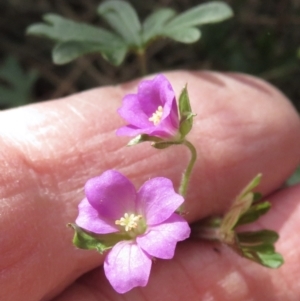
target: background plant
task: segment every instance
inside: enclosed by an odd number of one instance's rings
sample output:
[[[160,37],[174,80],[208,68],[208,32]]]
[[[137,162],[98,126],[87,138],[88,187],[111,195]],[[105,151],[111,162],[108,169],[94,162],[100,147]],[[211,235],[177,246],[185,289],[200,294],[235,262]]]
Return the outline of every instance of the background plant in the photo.
[[[173,42],[169,39],[162,39],[150,45],[147,55],[150,62],[149,73],[175,69],[237,71],[255,75],[268,80],[275,85],[289,97],[299,109],[300,92],[299,83],[300,70],[299,65],[300,61],[296,54],[299,47],[300,35],[299,25],[300,5],[299,1],[269,1],[225,0],[233,9],[235,16],[228,21],[212,25],[202,26],[202,36],[199,42],[188,45]],[[91,24],[109,29],[104,20],[99,18],[95,12],[101,0],[67,0],[63,1],[55,0],[16,0],[12,1],[0,1],[0,7],[2,14],[0,25],[1,48],[0,53],[0,66],[8,54],[14,56],[25,70],[36,69],[40,73],[32,92],[34,101],[40,101],[60,97],[97,86],[123,82],[138,76],[139,71],[135,56],[129,53],[122,68],[115,68],[100,56],[93,54],[80,58],[70,64],[62,65],[53,65],[51,58],[51,51],[52,43],[46,39],[42,40],[35,37],[25,36],[24,31],[31,24],[41,22],[41,16],[50,13],[58,14],[70,19]],[[137,0],[128,1],[135,7],[142,21],[157,8],[166,7],[183,12],[194,6],[208,1],[188,0],[180,1],[158,0],[141,1]]]

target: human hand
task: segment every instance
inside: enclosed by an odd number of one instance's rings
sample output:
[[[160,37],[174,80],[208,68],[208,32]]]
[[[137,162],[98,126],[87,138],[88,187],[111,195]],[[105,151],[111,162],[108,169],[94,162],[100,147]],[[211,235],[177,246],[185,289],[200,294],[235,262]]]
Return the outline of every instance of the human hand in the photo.
[[[100,267],[104,257],[95,252],[76,249],[72,244],[72,230],[66,227],[66,223],[74,221],[78,213],[77,206],[83,197],[83,186],[88,179],[98,175],[108,169],[117,169],[133,181],[137,188],[150,177],[162,176],[170,178],[178,188],[181,172],[185,168],[189,154],[182,146],[175,146],[159,152],[145,143],[131,148],[126,148],[127,138],[116,137],[114,132],[123,122],[116,112],[125,93],[136,91],[137,81],[120,86],[97,89],[58,100],[0,112],[0,125],[0,301],[36,300],[75,301],[119,300],[125,297],[113,292]],[[273,204],[271,211],[259,220],[260,227],[276,230],[281,236],[277,246],[279,252],[283,254],[286,262],[279,270],[270,270],[241,258],[226,247],[202,241],[189,240],[178,244],[174,260],[155,260],[147,287],[132,290],[125,296],[131,300],[223,300],[298,300],[300,293],[298,284],[300,251],[298,245],[300,240],[298,233],[300,210],[298,203],[300,187],[277,190],[299,162],[300,146],[300,126],[299,117],[283,95],[265,83],[244,75],[197,72],[174,72],[166,74],[178,96],[183,86],[187,83],[193,110],[197,115],[189,138],[198,149],[198,159],[190,184],[185,206],[187,221],[192,222],[213,214],[223,213],[242,188],[259,172],[264,173],[260,189]]]

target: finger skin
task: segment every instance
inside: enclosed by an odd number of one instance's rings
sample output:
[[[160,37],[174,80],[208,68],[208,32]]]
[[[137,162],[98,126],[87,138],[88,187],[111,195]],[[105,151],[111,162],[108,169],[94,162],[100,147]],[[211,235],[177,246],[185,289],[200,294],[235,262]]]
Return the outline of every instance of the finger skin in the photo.
[[[299,301],[300,287],[299,281],[300,273],[299,264],[300,260],[299,239],[298,230],[300,226],[299,218],[300,214],[300,185],[276,193],[268,199],[273,203],[272,209],[266,216],[262,217],[256,225],[258,229],[266,228],[276,230],[280,235],[280,239],[275,248],[284,255],[285,262],[283,266],[275,270],[266,268],[240,257],[227,247],[220,244],[192,240],[181,243],[177,249],[175,258],[170,261],[157,260],[154,262],[148,287],[135,289],[125,295],[125,299],[138,301],[151,300],[178,301],[182,300],[221,301],[248,301],[253,300],[276,301]],[[71,287],[52,301],[119,301],[124,300],[124,296],[117,294],[109,285],[104,276],[102,268],[98,268],[77,280]]]
[[[80,275],[102,263],[103,258],[96,253],[76,249],[71,245],[72,231],[64,225],[75,220],[77,213],[77,206],[83,197],[83,186],[88,179],[98,175],[108,169],[117,169],[131,179],[138,188],[148,178],[158,176],[169,177],[178,188],[180,176],[189,159],[189,152],[180,146],[160,151],[153,149],[146,143],[130,148],[123,147],[129,140],[125,137],[115,137],[115,130],[125,123],[116,115],[116,109],[120,106],[122,97],[127,93],[136,91],[137,81],[124,85],[93,90],[55,101],[2,112],[0,116],[0,253],[0,300],[24,300],[25,291],[28,300],[50,299]],[[264,178],[261,190],[268,194],[279,187],[299,162],[299,118],[283,95],[267,84],[251,77],[232,74],[174,72],[166,74],[178,95],[187,82],[193,110],[197,115],[189,140],[198,148],[198,157],[186,202],[186,219],[193,221],[214,213],[223,212],[237,192],[258,172],[263,172]]]

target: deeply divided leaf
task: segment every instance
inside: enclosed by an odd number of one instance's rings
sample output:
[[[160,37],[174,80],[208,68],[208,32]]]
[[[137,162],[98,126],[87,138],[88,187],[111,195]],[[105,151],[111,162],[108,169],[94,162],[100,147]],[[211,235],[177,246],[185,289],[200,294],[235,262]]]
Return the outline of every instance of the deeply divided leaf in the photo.
[[[172,39],[178,42],[185,43],[193,43],[200,39],[201,35],[201,33],[199,29],[198,28],[190,27],[175,28],[171,28],[167,27],[169,28],[165,28],[163,32],[163,35]]]
[[[231,8],[225,3],[220,1],[211,1],[211,2],[199,5],[190,9],[174,18],[167,24],[167,28],[179,29],[185,27],[193,27],[209,23],[213,23],[222,21],[229,18],[233,16],[233,12]]]
[[[176,12],[172,9],[168,8],[164,8],[156,11],[151,14],[147,17],[143,23],[142,38],[144,43],[146,43],[152,39],[157,38],[155,37],[160,36],[167,21],[169,20],[176,15]]]
[[[140,35],[141,31],[141,25],[138,17],[136,12],[132,6],[128,2],[116,0],[111,0],[100,4],[98,8],[98,12],[109,24],[125,41],[127,45],[140,47],[141,43],[141,39]]]
[[[27,34],[31,34],[35,35],[44,36],[53,40],[61,42],[74,41],[83,41],[96,42],[111,45],[118,45],[122,40],[118,36],[107,30],[90,25],[80,22],[76,22],[60,16],[55,14],[47,14],[43,16],[44,23],[40,23],[29,26],[27,30]]]
[[[28,34],[43,36],[53,40],[58,43],[53,51],[53,56],[55,63],[61,64],[69,62],[78,57],[84,54],[94,52],[100,52],[104,58],[114,65],[118,65],[123,61],[127,51],[127,47],[123,40],[117,35],[107,30],[89,25],[79,22],[72,21],[55,14],[46,14],[43,19],[44,19],[45,23],[35,24],[31,25],[27,30]]]
[[[119,66],[124,59],[127,51],[126,47],[122,47],[116,48],[115,47],[111,48],[102,44],[97,43],[89,42],[84,43],[76,41],[68,41],[70,42],[65,42],[57,44],[52,53],[54,63],[59,64],[63,64],[68,63],[77,58],[87,53],[100,52],[104,58],[114,65]]]

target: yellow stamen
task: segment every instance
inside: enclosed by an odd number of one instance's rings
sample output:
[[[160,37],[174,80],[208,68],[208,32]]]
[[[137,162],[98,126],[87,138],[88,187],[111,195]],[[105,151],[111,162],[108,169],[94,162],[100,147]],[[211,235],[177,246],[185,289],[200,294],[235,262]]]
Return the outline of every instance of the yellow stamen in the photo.
[[[125,231],[127,232],[131,230],[136,228],[138,226],[138,222],[142,217],[142,215],[137,215],[125,213],[124,216],[125,217],[122,217],[118,220],[115,221],[115,224],[118,225],[125,227]]]
[[[153,122],[153,123],[155,126],[159,124],[161,120],[163,113],[163,107],[161,106],[159,106],[156,111],[156,112],[152,114],[152,118],[151,116],[148,120],[152,122]]]

